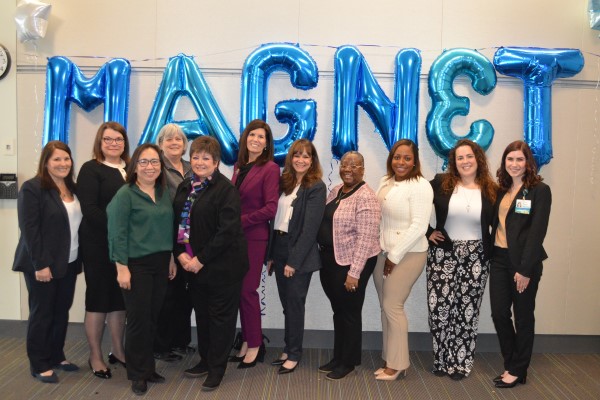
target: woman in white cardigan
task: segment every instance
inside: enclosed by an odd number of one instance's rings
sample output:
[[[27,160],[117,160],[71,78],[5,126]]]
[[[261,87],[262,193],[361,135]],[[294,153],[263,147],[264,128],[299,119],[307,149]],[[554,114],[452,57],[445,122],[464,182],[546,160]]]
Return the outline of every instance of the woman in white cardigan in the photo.
[[[375,372],[376,380],[394,380],[401,376],[406,376],[406,372],[410,364],[408,346],[408,322],[404,310],[404,304],[410,293],[412,287],[423,271],[427,256],[428,244],[425,234],[428,227],[432,208],[433,192],[429,182],[423,178],[420,168],[418,149],[415,143],[406,138],[395,143],[390,152],[387,161],[387,174],[381,181],[377,194],[381,206],[382,216],[380,234],[380,243],[382,250],[373,275],[381,307],[383,342],[382,358],[386,364]]]

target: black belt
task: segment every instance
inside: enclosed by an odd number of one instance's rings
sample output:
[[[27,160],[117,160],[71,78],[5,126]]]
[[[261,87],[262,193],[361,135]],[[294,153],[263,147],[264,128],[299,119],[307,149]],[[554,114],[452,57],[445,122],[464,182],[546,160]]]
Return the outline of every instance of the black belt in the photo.
[[[279,230],[274,230],[274,233],[279,236],[284,236],[288,235],[288,232],[286,232]]]

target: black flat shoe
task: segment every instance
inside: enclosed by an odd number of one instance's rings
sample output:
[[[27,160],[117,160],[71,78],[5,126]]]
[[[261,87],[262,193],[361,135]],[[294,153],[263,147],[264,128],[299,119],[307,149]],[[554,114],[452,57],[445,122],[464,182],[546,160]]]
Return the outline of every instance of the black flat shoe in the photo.
[[[502,381],[496,382],[495,385],[496,388],[512,388],[516,386],[518,384],[526,384],[526,377],[517,377],[515,380],[509,383]]]
[[[125,369],[126,367],[126,363],[117,358],[113,353],[109,353],[108,356],[108,362],[111,364],[121,364]]]
[[[318,372],[325,373],[329,373],[333,371],[334,371],[335,368],[339,366],[339,362],[337,360],[333,359],[327,363],[318,367]]]
[[[215,390],[219,387],[222,380],[222,377],[212,377],[209,375],[205,380],[201,387],[201,390],[206,392]]]
[[[193,378],[201,377],[208,374],[208,366],[200,362],[193,367],[185,370],[184,373],[187,376]]]
[[[299,364],[298,362],[294,367],[290,368],[286,368],[282,364],[278,370],[278,374],[282,375],[285,374],[291,373],[295,371]]]
[[[138,395],[142,395],[146,393],[147,389],[147,384],[146,380],[135,380],[137,381],[132,381],[132,383],[131,388],[134,394]]]
[[[273,366],[281,366],[286,360],[287,362],[287,357],[286,359],[282,359],[279,358],[275,359],[271,362],[272,367]]]
[[[59,369],[66,372],[72,372],[77,371],[80,369],[76,364],[69,362],[65,363],[62,363],[58,364],[53,368],[55,369]]]
[[[107,367],[105,370],[95,370],[92,368],[91,361],[88,360],[88,364],[94,376],[104,379],[110,379],[112,376],[110,369],[110,368]]]
[[[242,369],[251,368],[255,366],[257,362],[264,362],[264,358],[266,353],[266,349],[264,343],[259,347],[259,348],[258,352],[255,358],[252,362],[247,363],[242,360],[238,365],[237,367],[238,369]]]
[[[340,365],[337,367],[332,371],[326,375],[326,379],[331,380],[339,380],[344,378],[356,369],[352,365],[352,367],[341,365]]]
[[[54,371],[53,371],[51,375],[45,376],[38,373],[31,373],[32,376],[41,382],[46,383],[58,383],[58,377]]]
[[[155,383],[161,383],[165,382],[165,377],[161,375],[156,372],[153,372],[150,378],[147,379],[148,382]]]

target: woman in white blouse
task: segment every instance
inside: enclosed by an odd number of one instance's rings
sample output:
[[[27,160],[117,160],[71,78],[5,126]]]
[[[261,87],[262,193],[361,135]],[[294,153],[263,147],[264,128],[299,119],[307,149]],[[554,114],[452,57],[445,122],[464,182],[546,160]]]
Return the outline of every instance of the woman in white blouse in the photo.
[[[385,364],[375,372],[376,380],[394,380],[401,376],[406,376],[406,371],[410,364],[408,346],[408,322],[404,310],[404,304],[410,293],[411,288],[423,271],[427,256],[428,243],[425,235],[431,214],[433,195],[432,189],[428,181],[423,178],[420,168],[418,149],[415,143],[405,138],[395,143],[390,152],[387,161],[387,175],[382,179],[377,194],[381,207],[382,215],[380,235],[381,252],[373,275],[381,307],[383,342],[382,358]]]

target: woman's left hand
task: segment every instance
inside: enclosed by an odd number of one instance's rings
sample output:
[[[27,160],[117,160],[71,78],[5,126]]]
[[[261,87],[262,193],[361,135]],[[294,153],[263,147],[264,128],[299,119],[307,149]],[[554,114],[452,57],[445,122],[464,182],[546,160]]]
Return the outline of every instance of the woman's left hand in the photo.
[[[517,272],[514,276],[514,281],[516,284],[516,288],[519,293],[523,293],[526,289],[529,283],[530,280],[531,279],[522,275]]]
[[[356,278],[347,275],[345,283],[345,287],[348,292],[355,292],[357,289],[359,280]]]
[[[288,265],[287,264],[284,268],[284,276],[290,278],[295,274],[295,268],[292,267]]]
[[[390,274],[391,274],[395,266],[395,264],[387,258],[386,257],[384,268],[384,272],[383,270],[384,277],[386,277]]]
[[[193,273],[197,273],[203,268],[203,264],[199,262],[197,256],[194,256],[189,262],[186,266],[186,270]]]
[[[177,272],[177,267],[173,257],[172,256],[169,265],[169,277],[168,275],[169,280],[173,280],[176,276]]]
[[[35,276],[37,281],[46,283],[50,281],[53,277],[51,272],[50,267],[46,267],[40,270],[36,271],[35,272]]]

